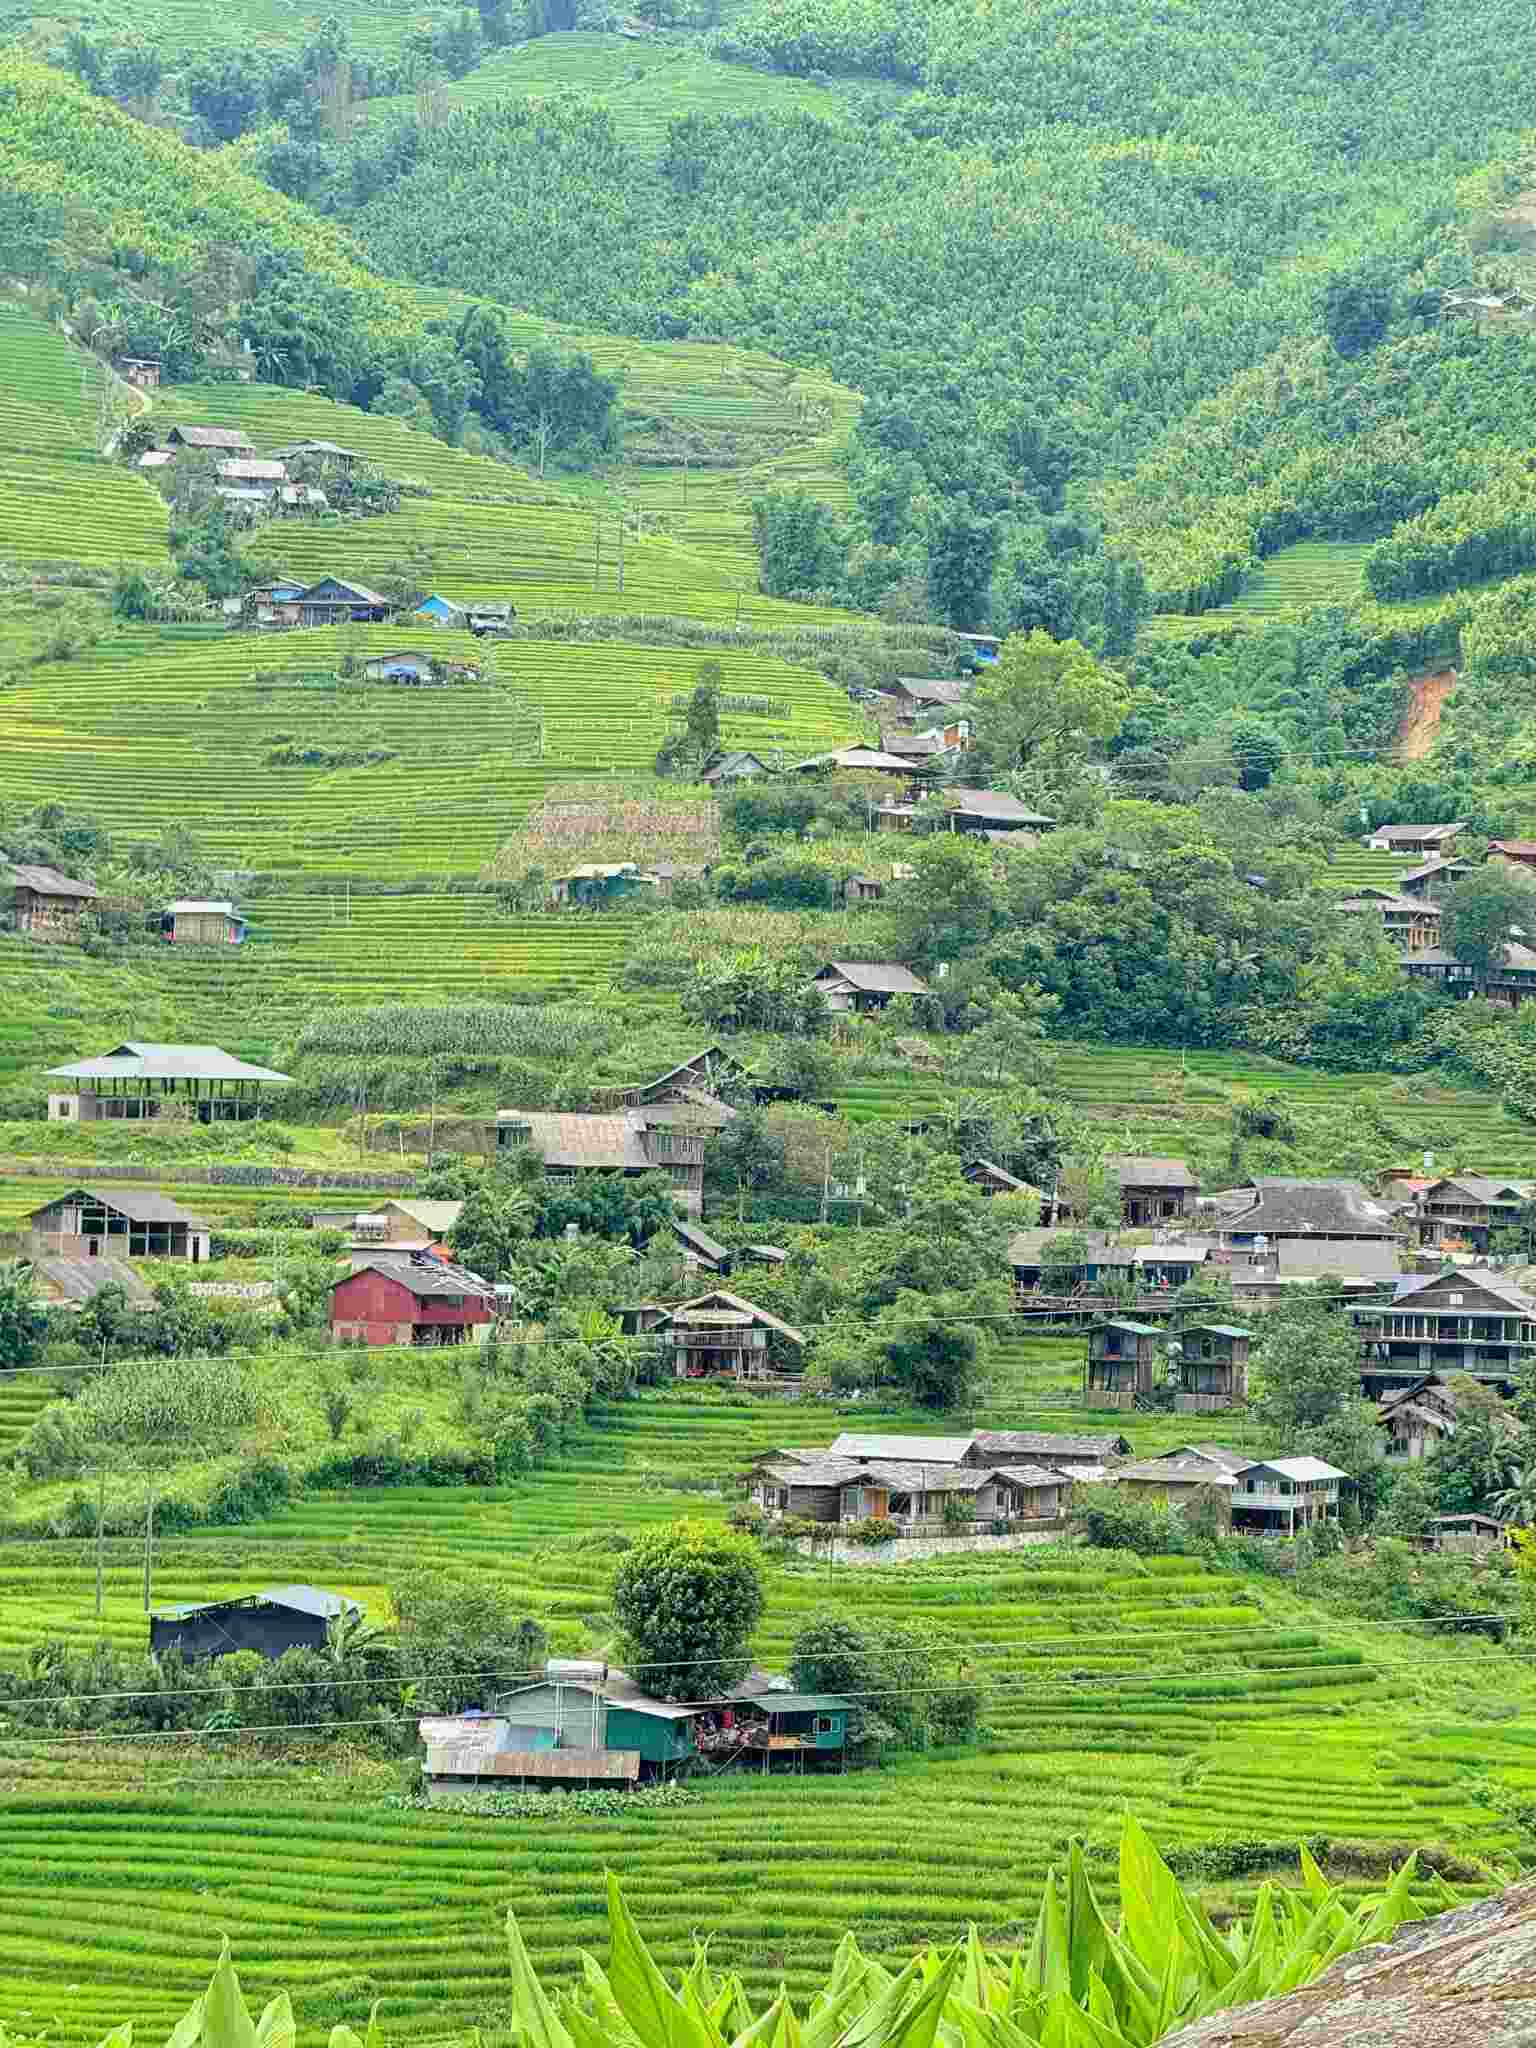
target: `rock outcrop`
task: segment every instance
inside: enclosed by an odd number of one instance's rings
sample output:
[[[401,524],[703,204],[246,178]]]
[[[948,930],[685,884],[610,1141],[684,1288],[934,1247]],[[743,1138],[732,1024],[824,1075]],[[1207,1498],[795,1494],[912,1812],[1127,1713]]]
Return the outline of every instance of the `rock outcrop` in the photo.
[[[1165,2038],[1160,2048],[1536,2048],[1536,1882],[1438,1917],[1406,1926],[1388,1943],[1370,1947],[1343,1959],[1302,1990],[1206,2019]]]

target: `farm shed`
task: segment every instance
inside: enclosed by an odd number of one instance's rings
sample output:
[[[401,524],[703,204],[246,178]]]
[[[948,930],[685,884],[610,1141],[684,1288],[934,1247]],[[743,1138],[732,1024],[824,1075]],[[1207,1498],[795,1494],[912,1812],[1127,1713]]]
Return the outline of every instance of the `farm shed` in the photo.
[[[451,1231],[462,1210],[462,1201],[399,1197],[383,1202],[377,1210],[360,1214],[351,1220],[351,1235],[355,1243],[382,1246],[398,1251],[429,1250]]]
[[[49,1094],[49,1120],[85,1121],[153,1118],[168,1099],[186,1101],[202,1123],[242,1120],[260,1115],[260,1088],[270,1084],[287,1085],[289,1077],[276,1071],[245,1063],[213,1046],[124,1041],[105,1054],[47,1071],[49,1076],[81,1083],[74,1091]]]
[[[69,1259],[90,1259],[113,1253],[126,1258],[171,1257],[198,1263],[208,1260],[210,1225],[181,1208],[174,1200],[154,1190],[120,1187],[108,1190],[76,1187],[27,1216],[29,1240],[36,1250]]]
[[[417,605],[410,616],[414,619],[422,619],[441,626],[460,626],[464,618],[463,607],[434,592]]]
[[[13,896],[13,914],[16,930],[38,939],[49,940],[77,937],[79,919],[99,897],[99,893],[92,885],[70,878],[49,866],[38,864],[16,864],[9,870]]]
[[[738,1725],[730,1733],[737,1745],[761,1756],[766,1770],[775,1758],[802,1767],[807,1758],[844,1760],[849,1738],[849,1725],[856,1704],[842,1695],[768,1691],[733,1703]]]
[[[1509,1528],[1495,1517],[1475,1512],[1438,1515],[1432,1519],[1424,1547],[1439,1552],[1485,1554],[1493,1550],[1510,1548]]]
[[[173,944],[239,945],[244,942],[248,922],[229,900],[182,899],[168,904],[161,926]]]
[[[136,388],[145,390],[157,388],[161,382],[162,364],[159,358],[143,358],[128,356],[115,356],[112,360],[114,369],[125,382]]]
[[[977,1159],[966,1163],[962,1170],[962,1177],[982,1195],[988,1197],[1039,1193],[1036,1189],[989,1160]]]
[[[739,1380],[769,1377],[771,1353],[789,1353],[791,1358],[805,1347],[804,1334],[748,1300],[723,1290],[716,1290],[671,1307],[653,1326],[659,1342],[673,1353],[675,1378],[687,1379],[728,1376]]]
[[[431,681],[433,673],[433,659],[429,654],[415,650],[400,650],[369,658],[364,665],[364,674],[368,679],[382,680]]]
[[[678,1219],[672,1223],[672,1231],[683,1253],[685,1265],[702,1267],[721,1277],[729,1274],[733,1261],[733,1253],[696,1224]]]
[[[482,637],[505,630],[516,616],[515,607],[508,601],[474,601],[465,607],[464,613],[467,630],[476,637]]]
[[[325,440],[309,440],[287,445],[270,451],[270,460],[283,464],[302,458],[334,464],[345,471],[362,459],[357,451],[351,450]]]
[[[420,1724],[428,1748],[424,1774],[429,1796],[440,1799],[495,1780],[627,1783],[670,1776],[688,1767],[696,1753],[695,1733],[702,1706],[655,1699],[625,1672],[593,1660],[549,1660],[542,1677],[494,1696],[491,1717],[447,1725],[435,1721]]]
[[[551,880],[551,898],[558,904],[571,903],[590,908],[606,907],[640,891],[654,888],[654,881],[635,862],[580,865]]]
[[[248,435],[238,429],[202,424],[179,424],[172,427],[166,437],[167,444],[175,448],[219,453],[223,455],[255,455],[255,447]]]
[[[189,1603],[151,1610],[149,1652],[157,1657],[175,1649],[191,1662],[244,1650],[254,1650],[274,1660],[291,1648],[325,1649],[331,1621],[362,1614],[360,1603],[342,1595],[309,1585],[289,1585],[205,1603]]]
[[[332,1283],[330,1321],[333,1341],[362,1339],[368,1346],[445,1345],[484,1341],[494,1320],[495,1291],[492,1285],[466,1269],[423,1252],[379,1252],[366,1255],[351,1272]]]
[[[924,996],[931,993],[929,986],[899,963],[833,961],[825,964],[812,979],[811,986],[819,991],[828,1009],[835,1012],[863,1014],[883,1009],[893,995],[904,994]]]
[[[1088,1336],[1084,1389],[1088,1405],[1132,1408],[1137,1398],[1152,1393],[1159,1329],[1130,1319],[1109,1319],[1092,1330]]]

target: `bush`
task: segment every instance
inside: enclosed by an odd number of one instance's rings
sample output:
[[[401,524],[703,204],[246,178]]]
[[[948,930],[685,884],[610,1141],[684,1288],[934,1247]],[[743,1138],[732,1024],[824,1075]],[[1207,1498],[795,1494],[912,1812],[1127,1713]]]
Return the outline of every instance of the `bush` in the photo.
[[[1145,1556],[1164,1554],[1181,1547],[1171,1512],[1164,1502],[1132,1498],[1117,1487],[1097,1485],[1082,1490],[1069,1513],[1069,1524],[1079,1539],[1099,1549],[1126,1550]]]

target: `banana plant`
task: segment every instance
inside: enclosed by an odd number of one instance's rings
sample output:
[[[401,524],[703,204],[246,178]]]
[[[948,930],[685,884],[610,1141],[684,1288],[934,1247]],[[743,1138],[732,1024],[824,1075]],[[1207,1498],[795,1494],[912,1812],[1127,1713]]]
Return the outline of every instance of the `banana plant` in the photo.
[[[1093,1891],[1081,1842],[1070,1843],[1065,1868],[1048,1874],[1030,1943],[1005,1959],[987,1952],[974,1926],[958,1944],[915,1955],[897,1972],[863,1955],[851,1933],[842,1936],[825,1983],[798,2014],[785,1987],[756,2012],[738,1975],[716,1972],[703,1942],[674,1984],[652,1958],[612,1875],[607,1882],[610,1952],[606,1968],[585,1954],[578,1986],[551,1994],[541,1983],[513,1914],[507,1920],[512,2029],[520,2048],[1151,2048],[1170,2032],[1217,2011],[1301,1987],[1343,1954],[1384,1939],[1421,1912],[1412,1896],[1416,1860],[1410,1856],[1381,1895],[1350,1906],[1302,1848],[1299,1887],[1261,1883],[1249,1918],[1221,1930],[1179,1883],[1139,1823],[1127,1818],[1120,1848],[1120,1915],[1112,1926]],[[241,1993],[226,1941],[211,1983],[173,2031],[165,2048],[295,2048],[295,2022],[287,1994],[280,1994],[253,2020]],[[364,2034],[336,2025],[329,2048],[385,2048],[375,2006]],[[133,2048],[130,2022],[107,2035],[98,2048]],[[1448,1886],[1430,1877],[1439,1907],[1459,1903]],[[1,2030],[0,2048],[25,2048]],[[461,2048],[478,2048],[478,2037],[466,2031]]]

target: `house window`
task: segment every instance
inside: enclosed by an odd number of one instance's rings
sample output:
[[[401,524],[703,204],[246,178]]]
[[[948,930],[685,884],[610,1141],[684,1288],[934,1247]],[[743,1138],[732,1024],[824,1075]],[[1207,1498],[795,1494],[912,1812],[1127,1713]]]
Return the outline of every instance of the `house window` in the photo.
[[[817,1715],[815,1725],[815,1732],[819,1735],[829,1735],[836,1733],[835,1719],[829,1715]]]

